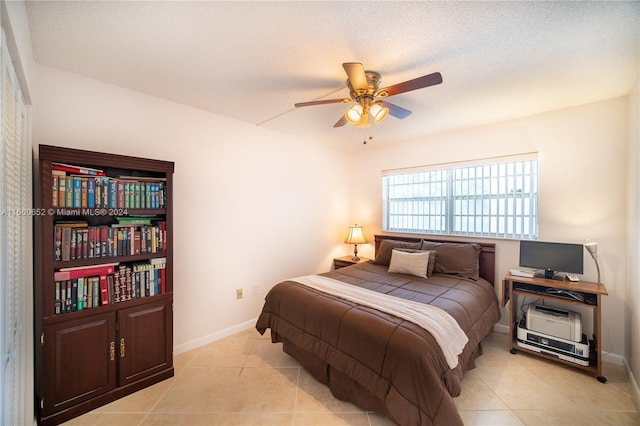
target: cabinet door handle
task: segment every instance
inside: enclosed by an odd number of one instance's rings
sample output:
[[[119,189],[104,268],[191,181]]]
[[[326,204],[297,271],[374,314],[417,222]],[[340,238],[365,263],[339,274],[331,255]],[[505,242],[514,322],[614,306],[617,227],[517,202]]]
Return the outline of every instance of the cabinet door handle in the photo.
[[[113,341],[111,342],[110,343],[109,352],[110,356],[110,360],[113,361],[115,360],[115,342]]]
[[[120,341],[120,357],[123,358],[125,357],[125,340],[123,337]]]

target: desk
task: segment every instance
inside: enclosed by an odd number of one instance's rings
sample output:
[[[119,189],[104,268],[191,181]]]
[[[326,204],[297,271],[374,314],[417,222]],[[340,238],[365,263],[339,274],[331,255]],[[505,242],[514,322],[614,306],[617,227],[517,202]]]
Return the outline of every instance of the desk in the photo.
[[[577,282],[552,280],[550,279],[521,277],[508,274],[503,281],[502,307],[509,303],[510,335],[510,351],[514,354],[519,351],[562,363],[566,365],[585,370],[596,376],[600,382],[605,383],[606,379],[602,374],[601,325],[601,297],[608,294],[604,284],[582,281]],[[593,309],[593,337],[591,342],[595,347],[595,359],[590,359],[590,366],[584,366],[552,356],[537,352],[517,345],[516,336],[518,305],[518,296],[525,296],[558,302],[569,305],[577,305]],[[545,293],[548,288],[576,291],[583,295],[586,300],[580,301],[563,297],[559,295]],[[570,310],[571,306],[567,306],[566,310]]]

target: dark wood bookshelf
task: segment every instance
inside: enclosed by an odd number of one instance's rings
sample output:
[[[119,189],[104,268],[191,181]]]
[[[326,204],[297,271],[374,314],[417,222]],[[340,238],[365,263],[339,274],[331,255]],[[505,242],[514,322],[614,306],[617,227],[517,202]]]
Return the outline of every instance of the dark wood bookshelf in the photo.
[[[173,209],[173,162],[44,145],[40,145],[34,204],[43,213],[35,217],[34,260],[35,386],[36,415],[39,425],[51,425],[61,423],[144,388],[173,376]],[[91,307],[87,309],[56,313],[55,272],[63,268],[87,267],[117,262],[121,265],[127,265],[166,258],[164,269],[164,290],[161,294],[149,295]],[[108,209],[94,215],[91,206],[76,208],[55,206],[52,202],[53,193],[52,162],[103,170],[108,178],[119,179],[124,175],[141,181],[157,180],[163,182],[165,203],[162,208]],[[167,223],[163,230],[165,248],[154,253],[145,253],[87,258],[62,261],[54,258],[55,228],[57,223],[70,220],[86,222],[91,225],[111,225],[117,222],[116,216],[151,216]]]

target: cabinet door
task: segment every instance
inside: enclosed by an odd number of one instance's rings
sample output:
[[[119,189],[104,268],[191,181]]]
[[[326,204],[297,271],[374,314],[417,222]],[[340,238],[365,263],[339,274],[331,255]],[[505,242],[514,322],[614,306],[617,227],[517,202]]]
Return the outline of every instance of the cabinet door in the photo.
[[[45,327],[44,348],[44,363],[43,416],[64,409],[113,389],[116,387],[115,314],[111,312],[75,320],[67,321]]]
[[[119,385],[121,386],[167,369],[172,366],[172,308],[171,300],[163,300],[119,311],[118,315],[119,333],[118,337],[119,369]]]

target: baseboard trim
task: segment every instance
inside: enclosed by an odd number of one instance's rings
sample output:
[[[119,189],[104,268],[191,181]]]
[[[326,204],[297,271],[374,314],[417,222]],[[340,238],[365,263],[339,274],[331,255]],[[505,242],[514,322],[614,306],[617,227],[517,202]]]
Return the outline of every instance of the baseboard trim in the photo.
[[[624,366],[626,362],[625,358],[621,355],[616,354],[602,351],[602,361],[610,363],[615,365]]]
[[[623,358],[623,364],[629,381],[631,386],[632,392],[632,396],[636,405],[636,407],[640,412],[640,388],[636,380],[626,359],[627,358]]]
[[[510,326],[497,323],[496,323],[493,328],[496,333],[507,334],[509,334],[509,327]]]
[[[186,352],[190,350],[195,349],[242,331],[249,329],[255,326],[258,317],[247,321],[227,328],[203,337],[178,345],[174,346],[173,351],[175,355]]]

